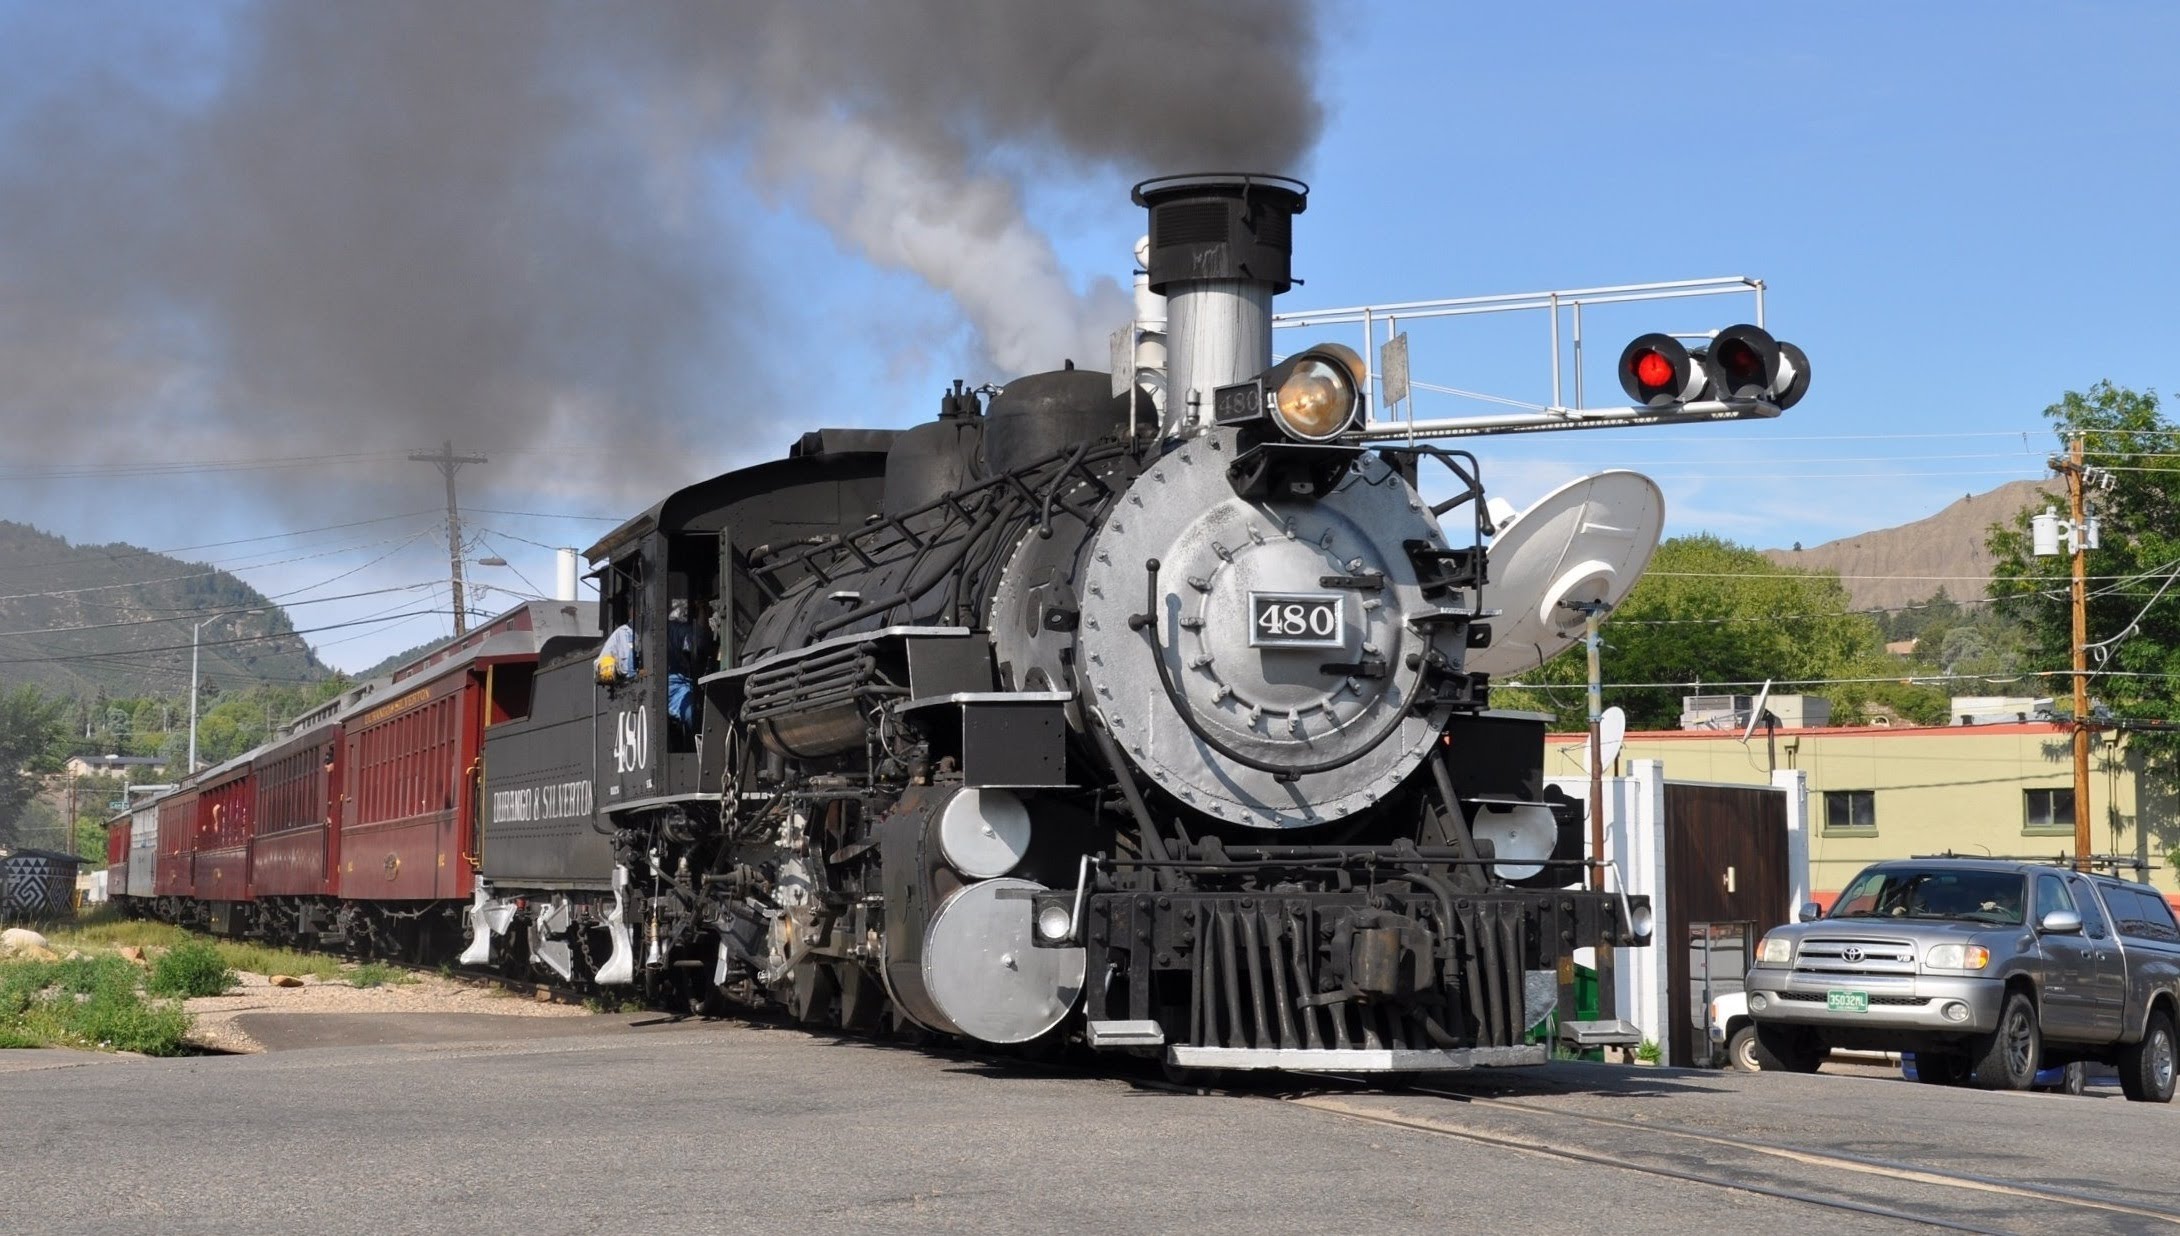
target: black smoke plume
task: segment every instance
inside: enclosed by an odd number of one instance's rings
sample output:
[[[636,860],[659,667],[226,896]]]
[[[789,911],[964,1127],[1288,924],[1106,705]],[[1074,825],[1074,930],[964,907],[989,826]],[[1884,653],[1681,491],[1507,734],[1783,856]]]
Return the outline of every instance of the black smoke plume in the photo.
[[[654,444],[734,427],[724,360],[759,335],[767,297],[706,183],[724,175],[808,213],[874,263],[911,271],[954,297],[997,375],[1053,365],[1063,353],[1094,358],[1127,305],[1117,282],[1075,287],[1022,202],[1027,182],[1118,186],[1135,176],[1187,169],[1297,171],[1322,123],[1313,85],[1317,21],[1308,0],[652,0],[631,4],[542,0],[268,0],[213,8],[76,0],[1,18],[0,209],[0,418],[14,462],[56,454],[54,427],[85,424],[118,450],[210,459],[408,448],[447,439],[482,449],[531,442]]]

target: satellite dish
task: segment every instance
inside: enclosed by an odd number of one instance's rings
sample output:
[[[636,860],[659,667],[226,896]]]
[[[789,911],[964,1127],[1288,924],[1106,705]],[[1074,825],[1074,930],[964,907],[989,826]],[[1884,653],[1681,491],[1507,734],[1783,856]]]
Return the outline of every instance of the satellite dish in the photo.
[[[1610,768],[1616,760],[1624,741],[1626,730],[1626,714],[1622,708],[1614,706],[1604,710],[1600,718],[1600,762],[1602,767]]]
[[[1745,747],[1764,713],[1772,680],[1767,679],[1764,684],[1751,709],[1748,722],[1740,741]]]
[[[1605,709],[1599,716],[1599,750],[1601,757],[1600,767],[1609,769],[1617,758],[1624,741],[1626,729],[1626,714],[1622,708],[1615,706]],[[1587,772],[1589,747],[1586,740],[1568,747],[1568,757],[1575,766]]]
[[[1466,669],[1502,677],[1534,668],[1582,638],[1585,617],[1564,602],[1617,604],[1632,587],[1654,551],[1663,528],[1664,498],[1654,481],[1638,473],[1614,469],[1565,484],[1502,525],[1487,551],[1486,603],[1501,610],[1490,647],[1469,652]]]

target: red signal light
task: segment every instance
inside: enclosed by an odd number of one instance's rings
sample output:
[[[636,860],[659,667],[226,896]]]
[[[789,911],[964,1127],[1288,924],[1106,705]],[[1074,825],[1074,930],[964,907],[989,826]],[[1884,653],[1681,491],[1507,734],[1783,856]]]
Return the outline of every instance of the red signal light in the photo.
[[[1753,325],[1742,324],[1727,328],[1716,335],[1709,349],[1710,362],[1720,378],[1718,395],[1725,398],[1765,398],[1780,375],[1780,348],[1769,333]]]
[[[1702,364],[1676,339],[1661,332],[1639,336],[1623,350],[1617,369],[1621,385],[1632,399],[1645,406],[1660,407],[1689,399],[1702,389],[1705,379]]]

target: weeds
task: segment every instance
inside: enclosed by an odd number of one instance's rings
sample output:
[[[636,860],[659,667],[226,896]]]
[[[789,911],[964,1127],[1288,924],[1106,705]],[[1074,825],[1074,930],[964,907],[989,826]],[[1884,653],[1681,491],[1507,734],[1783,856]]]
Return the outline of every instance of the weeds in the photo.
[[[176,1001],[146,1000],[138,988],[138,969],[117,956],[108,955],[56,961],[0,961],[0,1047],[35,1047],[55,1045],[167,1055],[185,1054],[190,1020]]]
[[[414,975],[403,969],[376,962],[368,962],[357,965],[342,976],[353,986],[359,988],[373,988],[385,985],[407,985],[418,981]]]
[[[170,948],[154,962],[146,986],[153,994],[186,997],[220,996],[237,984],[236,975],[217,948],[203,941],[190,940]]]

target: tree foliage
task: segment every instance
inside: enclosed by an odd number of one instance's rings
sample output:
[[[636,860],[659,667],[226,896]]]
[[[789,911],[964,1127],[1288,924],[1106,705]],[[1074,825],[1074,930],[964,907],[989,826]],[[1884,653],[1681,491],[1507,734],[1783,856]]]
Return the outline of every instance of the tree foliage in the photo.
[[[0,839],[11,835],[36,790],[34,774],[46,767],[63,732],[67,700],[44,695],[36,686],[25,684],[10,689],[0,688]]]
[[[1676,729],[1683,696],[1702,693],[1753,693],[1752,687],[1704,685],[1869,678],[1899,673],[1882,651],[1882,634],[1875,619],[1849,610],[1847,593],[1835,573],[1780,567],[1756,551],[1708,534],[1670,539],[1661,544],[1645,575],[1602,627],[1604,703],[1625,709],[1630,729]],[[1579,645],[1535,670],[1516,676],[1522,687],[1494,687],[1493,706],[1552,712],[1564,728],[1586,726],[1586,659]],[[1839,722],[1855,720],[1875,701],[1918,718],[1946,709],[1942,692],[1899,684],[1831,683],[1777,688],[1827,697]]]
[[[2089,511],[2100,520],[2100,547],[2084,554],[2089,582],[2086,631],[2092,698],[2121,720],[2180,721],[2180,433],[2162,413],[2155,391],[2138,392],[2106,382],[2066,394],[2045,410],[2064,453],[2073,435],[2082,437],[2086,465],[2109,470],[2110,488],[2100,483],[2089,490]],[[2032,551],[2029,512],[2009,526],[1993,525],[1987,544],[1996,557],[1994,593],[2022,626],[2030,659],[2061,712],[2072,711],[2070,555],[2037,558]],[[2145,774],[2169,793],[2180,780],[2180,734],[2133,731],[2126,740],[2143,759]]]

